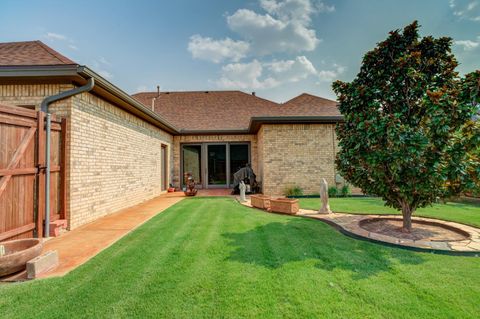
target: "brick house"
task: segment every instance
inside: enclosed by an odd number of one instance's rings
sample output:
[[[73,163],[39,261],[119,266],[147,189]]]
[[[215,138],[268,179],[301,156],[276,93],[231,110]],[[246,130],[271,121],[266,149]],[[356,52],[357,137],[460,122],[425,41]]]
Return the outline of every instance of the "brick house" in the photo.
[[[253,93],[234,91],[170,92],[146,92],[130,95],[87,67],[78,64],[38,41],[25,42],[0,43],[0,104],[39,109],[44,98],[93,83],[89,90],[60,100],[51,104],[48,111],[67,121],[66,144],[66,161],[67,209],[70,228],[74,228],[117,210],[128,207],[162,194],[170,184],[182,188],[184,172],[191,171],[202,188],[229,188],[233,182],[233,172],[250,162],[262,186],[263,194],[280,195],[286,187],[299,186],[307,193],[318,193],[319,178],[324,177],[331,185],[336,183],[334,162],[337,146],[334,128],[336,123],[342,120],[336,102],[305,93],[281,104],[258,97]]]

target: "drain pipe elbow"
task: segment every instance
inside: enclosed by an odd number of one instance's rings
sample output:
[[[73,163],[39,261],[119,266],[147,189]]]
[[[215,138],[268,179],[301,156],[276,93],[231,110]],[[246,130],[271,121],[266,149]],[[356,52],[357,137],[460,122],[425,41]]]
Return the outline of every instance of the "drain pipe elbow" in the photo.
[[[56,95],[49,96],[44,99],[41,104],[41,111],[47,113],[48,113],[48,108],[51,103],[79,94],[85,92],[91,91],[93,88],[95,84],[95,82],[94,78],[89,78],[86,84],[82,86],[60,93]]]
[[[50,161],[51,135],[51,115],[48,111],[49,105],[54,102],[65,99],[78,94],[85,92],[91,91],[95,84],[94,78],[89,78],[86,84],[80,87],[75,88],[55,95],[46,97],[41,104],[41,111],[46,113],[46,123],[45,130],[46,128],[45,157],[45,224],[44,228],[45,232],[45,237],[49,237],[50,229],[50,172],[51,168]],[[37,233],[37,237],[42,235]]]

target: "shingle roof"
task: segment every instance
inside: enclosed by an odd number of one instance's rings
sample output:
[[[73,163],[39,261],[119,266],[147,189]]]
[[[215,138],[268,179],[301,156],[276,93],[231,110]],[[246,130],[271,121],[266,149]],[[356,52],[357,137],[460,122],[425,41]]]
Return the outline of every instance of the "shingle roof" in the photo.
[[[40,41],[29,41],[25,42],[16,42],[0,43],[0,66],[37,66],[70,65],[75,65],[78,64],[52,49]]]
[[[303,94],[282,104],[276,103],[253,95],[238,91],[212,91],[202,92],[161,92],[159,96],[157,92],[144,92],[135,94],[132,96],[152,109],[152,99],[155,98],[154,105],[154,111],[176,126],[183,130],[201,131],[244,130],[248,129],[252,117],[276,117],[299,116],[340,116],[336,102],[308,94]]]
[[[341,116],[336,101],[334,101],[320,97],[305,93],[300,95],[291,99],[283,104],[286,108],[287,112],[291,115],[306,116]]]

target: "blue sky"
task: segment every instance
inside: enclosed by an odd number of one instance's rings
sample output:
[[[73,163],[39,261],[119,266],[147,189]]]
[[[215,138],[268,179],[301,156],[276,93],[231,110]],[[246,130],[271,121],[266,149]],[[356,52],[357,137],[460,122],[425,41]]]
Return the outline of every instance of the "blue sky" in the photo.
[[[146,90],[152,91],[160,84],[162,91],[239,89],[247,92],[256,91],[257,95],[282,102],[304,92],[335,99],[331,86],[332,80],[339,79],[349,81],[357,74],[363,54],[387,37],[389,30],[401,28],[416,19],[420,21],[422,35],[449,36],[455,39],[454,51],[460,63],[459,71],[463,73],[480,68],[480,0],[253,0],[249,1],[225,0],[128,1],[124,0],[106,1],[37,1],[1,0],[0,5],[0,41],[41,40],[68,57],[95,70],[129,93]]]

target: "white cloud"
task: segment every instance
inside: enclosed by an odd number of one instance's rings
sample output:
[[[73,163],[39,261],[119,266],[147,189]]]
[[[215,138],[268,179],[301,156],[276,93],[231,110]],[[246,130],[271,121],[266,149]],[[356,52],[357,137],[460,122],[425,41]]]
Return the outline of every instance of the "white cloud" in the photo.
[[[216,83],[219,87],[223,88],[244,89],[242,90],[251,89],[263,89],[275,87],[279,84],[272,77],[262,78],[263,68],[262,64],[258,60],[254,60],[249,63],[236,63],[228,64],[222,67],[222,76]]]
[[[103,77],[109,80],[113,78],[113,74],[112,74],[109,72],[105,70],[99,69],[97,69],[96,72]]]
[[[267,68],[272,74],[278,82],[297,82],[308,77],[308,76],[317,74],[317,71],[311,62],[304,56],[298,56],[293,60],[289,60],[275,61],[266,64]]]
[[[146,92],[148,91],[148,87],[145,85],[139,85],[136,89],[135,93],[136,91],[136,93],[141,92]]]
[[[67,37],[64,35],[56,33],[50,32],[46,32],[48,33],[44,36],[48,39],[51,40],[60,40],[62,41],[67,40]]]
[[[112,73],[106,69],[110,64],[105,58],[101,57],[97,58],[99,59],[93,60],[93,61],[92,65],[95,72],[96,72],[103,77],[109,80],[113,78],[114,77]]]
[[[307,20],[297,19],[303,14],[307,17],[311,16],[304,11],[289,14],[285,13],[277,13],[278,19],[267,13],[263,15],[247,9],[239,9],[232,15],[227,17],[227,22],[230,29],[240,35],[251,43],[252,50],[257,54],[264,55],[279,52],[293,52],[310,51],[314,50],[321,41],[316,35],[315,30],[308,28]]]
[[[317,74],[319,82],[316,83],[325,82],[331,82],[338,79],[339,76],[345,72],[346,68],[343,66],[337,64],[333,64],[333,69],[327,70],[321,70],[317,72]]]
[[[292,21],[296,21],[305,25],[309,24],[311,20],[311,15],[321,12],[331,12],[335,10],[334,6],[329,6],[321,1],[299,0],[286,0],[282,1],[272,0],[260,0],[260,5],[268,14],[272,15],[285,22]]]
[[[480,22],[480,1],[477,0],[473,1],[460,1],[450,0],[449,5],[452,10],[453,15],[461,19],[465,19],[476,22]]]
[[[98,60],[99,62],[99,63],[110,66],[111,64],[107,59],[102,56],[100,56]]]
[[[467,11],[471,11],[475,8],[477,7],[478,3],[479,2],[472,2],[470,3],[469,3],[467,7]]]
[[[328,5],[321,1],[317,3],[316,6],[318,12],[329,12],[327,13],[333,12],[335,11],[335,7],[332,5]]]
[[[335,80],[345,71],[345,67],[334,63],[331,70],[322,70],[318,71],[311,62],[304,56],[298,56],[294,59],[290,60],[277,60],[262,63],[256,59],[247,63],[238,63],[228,64],[222,67],[221,78],[216,83],[218,87],[232,89],[266,89],[276,87],[287,83],[298,82],[312,76],[317,79],[317,83]]]
[[[219,63],[226,60],[238,61],[245,56],[249,49],[249,43],[242,41],[235,41],[229,38],[226,38],[222,40],[214,40],[208,37],[203,37],[199,35],[193,35],[190,39],[188,46],[188,49],[194,58],[211,61],[215,63]]]
[[[470,40],[459,40],[454,42],[457,46],[461,46],[466,51],[472,50],[478,47],[480,44],[479,42],[477,42]]]
[[[228,27],[241,38],[239,41],[228,38],[218,40],[194,34],[190,39],[188,49],[194,58],[207,60],[217,63],[224,61],[230,61],[237,62],[248,55],[267,55],[279,52],[286,52],[295,53],[314,50],[321,41],[317,36],[316,32],[310,25],[313,14],[333,12],[336,7],[317,0],[259,0],[260,7],[264,12],[258,12],[243,8],[226,17]]]
[[[78,51],[79,49],[75,44],[75,42],[70,38],[62,34],[51,32],[47,32],[43,37],[52,42],[57,41],[63,42],[65,46],[72,50]]]

